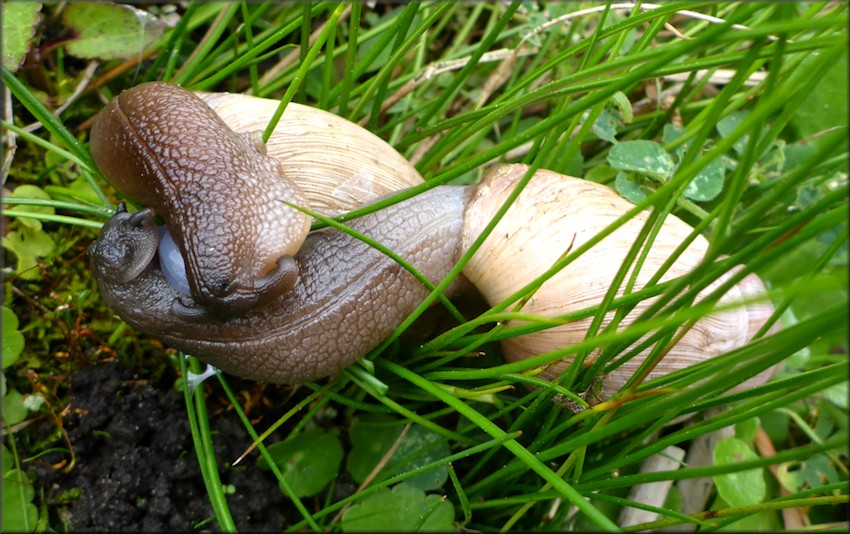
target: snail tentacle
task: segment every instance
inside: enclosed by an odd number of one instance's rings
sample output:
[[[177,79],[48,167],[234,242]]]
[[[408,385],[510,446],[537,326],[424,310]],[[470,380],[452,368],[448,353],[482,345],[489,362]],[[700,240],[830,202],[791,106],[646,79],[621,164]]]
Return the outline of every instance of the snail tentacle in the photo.
[[[146,209],[134,214],[128,212],[124,203],[120,203],[115,214],[102,228],[101,234],[111,245],[104,247],[100,239],[90,246],[90,254],[97,259],[98,272],[120,283],[126,283],[136,278],[152,263],[157,249],[158,240],[152,210]]]

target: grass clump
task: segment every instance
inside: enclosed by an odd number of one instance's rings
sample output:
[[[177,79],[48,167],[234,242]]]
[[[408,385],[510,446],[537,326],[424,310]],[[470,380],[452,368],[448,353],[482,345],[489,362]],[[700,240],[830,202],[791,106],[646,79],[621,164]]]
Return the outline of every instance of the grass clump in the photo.
[[[86,128],[105,101],[138,82],[163,79],[191,89],[240,92],[301,103],[325,109],[359,123],[388,141],[421,172],[427,184],[396,196],[390,202],[440,184],[473,184],[493,162],[524,163],[608,185],[655,217],[673,212],[711,240],[708,259],[689,276],[658,288],[659,306],[634,326],[619,333],[602,329],[565,352],[585,357],[598,348],[598,365],[571,366],[559,384],[543,383],[533,372],[548,356],[523,364],[502,364],[494,341],[541,325],[505,325],[512,303],[502,303],[416,346],[402,335],[414,316],[366,360],[331,380],[305,385],[291,394],[239,383],[253,395],[276,396],[280,444],[259,445],[264,461],[290,502],[282,511],[290,528],[331,529],[641,529],[691,523],[701,530],[840,526],[847,499],[847,66],[846,5],[842,3],[704,3],[594,5],[590,3],[409,3],[405,5],[233,3],[189,3],[173,12],[151,7],[157,33],[152,45],[129,58],[109,58],[108,41],[90,57],[73,56],[62,43],[82,39],[57,27],[61,18],[46,16],[25,67],[4,63],[3,78],[14,111],[3,123],[8,148],[3,202],[7,225],[3,338],[23,340],[13,357],[4,354],[4,416],[7,427],[4,489],[20,483],[21,463],[51,447],[27,434],[24,421],[50,415],[60,440],[68,376],[96,360],[116,358],[149,377],[200,369],[198,362],[164,358],[165,348],[128,330],[98,301],[83,255],[117,197],[97,171],[86,148]],[[726,355],[591,404],[583,398],[598,374],[612,372],[632,341],[647,333],[659,357],[679,326],[707,314],[709,308],[689,305],[693,295],[735,264],[764,278],[784,327]],[[182,390],[206,486],[220,529],[237,529],[219,473],[205,392],[238,411],[252,440],[259,434],[225,376],[203,390]],[[722,442],[702,466],[691,457],[655,473],[641,470],[653,458],[691,449],[709,435]],[[325,485],[298,484],[305,451],[336,458]],[[710,476],[717,487],[698,508],[688,508],[689,481]],[[667,498],[653,504],[636,502],[631,489],[666,481]],[[781,372],[766,385],[732,393],[732,387],[778,363]],[[25,527],[34,527],[30,498],[16,504]],[[612,291],[601,308],[585,313],[598,319],[617,302]],[[753,481],[754,493],[729,482],[736,477]],[[635,508],[651,513],[631,522],[624,518]],[[73,464],[73,443],[67,443],[64,461]],[[662,166],[641,166],[645,153]],[[41,15],[59,15],[52,4]]]

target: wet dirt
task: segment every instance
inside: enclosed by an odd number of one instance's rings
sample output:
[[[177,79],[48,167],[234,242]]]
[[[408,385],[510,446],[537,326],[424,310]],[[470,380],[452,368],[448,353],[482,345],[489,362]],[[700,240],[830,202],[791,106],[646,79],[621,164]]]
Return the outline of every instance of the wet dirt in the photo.
[[[65,427],[77,458],[75,468],[67,474],[40,466],[35,469],[50,504],[52,525],[64,523],[73,531],[143,531],[147,532],[221,530],[213,516],[193,445],[182,394],[167,384],[153,384],[137,380],[118,363],[86,367],[72,377],[72,414],[65,418]],[[234,412],[209,415],[222,484],[233,486],[234,492],[226,498],[237,529],[244,531],[279,531],[299,518],[281,493],[273,476],[254,467],[255,454],[248,461],[249,467],[231,467],[231,463],[250,445],[250,439]]]

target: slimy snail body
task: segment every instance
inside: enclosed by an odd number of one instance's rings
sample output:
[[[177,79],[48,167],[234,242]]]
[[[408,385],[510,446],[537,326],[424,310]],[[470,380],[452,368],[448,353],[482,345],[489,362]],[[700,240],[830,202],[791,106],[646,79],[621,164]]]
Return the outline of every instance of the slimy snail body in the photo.
[[[328,376],[348,366],[384,339],[430,293],[413,276],[376,249],[339,231],[320,231],[310,234],[294,258],[299,270],[298,280],[290,291],[273,299],[268,305],[226,318],[200,310],[193,316],[180,310],[182,295],[168,282],[151,250],[155,250],[157,236],[150,213],[140,214],[117,213],[105,226],[90,252],[94,272],[105,300],[129,324],[234,375],[266,382],[300,383]],[[409,260],[427,278],[438,281],[453,265],[460,234],[465,190],[458,188],[437,188],[418,201],[416,218],[408,215],[411,200],[351,222],[350,226],[367,235],[380,238],[381,242]],[[138,239],[127,249],[149,251],[139,258],[112,253],[117,243],[126,242],[134,234]],[[427,235],[410,227],[440,220]],[[118,274],[129,270],[140,274],[123,283],[118,282]],[[439,251],[429,247],[439,241]],[[384,231],[390,223],[395,231]]]
[[[266,156],[262,139],[255,135],[234,133],[199,97],[174,85],[155,83],[138,86],[122,93],[97,115],[91,138],[91,153],[103,172],[118,189],[162,218],[184,257],[191,293],[197,303],[223,313],[232,313],[260,305],[291,289],[298,276],[292,256],[301,246],[309,230],[310,219],[285,203],[304,204],[306,199],[296,185],[283,177],[283,171],[278,159]]]
[[[284,200],[326,213],[344,211],[421,180],[416,170],[380,139],[326,112],[290,105],[265,150],[245,141],[239,150],[254,151],[251,157],[277,161],[252,165],[274,171],[232,193],[207,198],[201,192],[234,183],[227,173],[206,171],[204,145],[184,146],[192,161],[183,160],[176,168],[189,172],[165,175],[173,162],[163,162],[154,181],[169,184],[141,197],[135,176],[150,177],[145,157],[168,158],[177,140],[146,136],[140,150],[122,150],[103,163],[103,149],[92,153],[105,175],[128,196],[150,209],[136,214],[118,212],[106,225],[91,249],[92,268],[105,300],[128,324],[235,375],[266,382],[301,383],[337,373],[379,344],[430,292],[391,258],[343,232],[325,228],[302,239],[303,223],[285,212],[269,219],[267,225],[247,231],[258,207],[269,210],[287,205],[268,191],[294,195]],[[542,170],[538,171],[462,272],[491,304],[496,304],[548,270],[569,247],[579,247],[633,206],[604,186]],[[435,285],[443,279],[488,223],[528,169],[522,165],[502,165],[489,170],[480,183],[470,187],[441,186],[347,224],[403,257]],[[545,316],[560,315],[599,304],[647,215],[640,213],[541,286],[523,307],[524,312]],[[744,345],[769,315],[770,305],[742,307],[709,315],[691,328],[656,368],[650,379]],[[179,109],[188,101],[221,119],[207,121],[214,138],[249,139],[249,132],[265,125],[277,102],[238,95],[192,93],[157,82],[133,88],[134,98],[144,100],[148,90],[158,96],[179,92],[178,103],[159,103],[165,109]],[[507,359],[521,359],[582,341],[589,323],[588,318],[502,342]],[[182,295],[164,276],[156,250],[159,239],[152,219],[161,215],[186,261],[190,295]],[[651,248],[634,287],[640,290],[692,230],[671,214]],[[122,129],[140,130],[149,117],[118,121],[98,119],[91,141],[104,147],[129,136]],[[661,278],[661,282],[686,274],[698,264],[708,247],[704,238],[698,237]],[[229,232],[252,235],[225,251],[220,265],[211,261],[192,267],[192,257],[209,257],[203,244],[220,236],[227,242]],[[297,274],[293,282],[267,286],[232,274],[252,272],[262,280],[271,258]],[[643,353],[603,379],[603,394],[615,393],[643,361]],[[751,274],[723,297],[735,301],[764,291],[759,279]],[[203,292],[215,280],[240,280],[238,298]],[[185,112],[163,113],[156,120],[170,123],[158,135],[184,131]],[[205,212],[225,213],[226,225],[196,215]],[[622,322],[626,325],[652,302],[645,299]],[[214,236],[186,238],[181,225]],[[548,379],[557,376],[567,361],[543,372]],[[278,247],[279,234],[291,231],[286,247]],[[326,150],[323,139],[347,148]],[[242,173],[240,155],[229,168]],[[212,203],[202,208],[186,205],[192,202]],[[304,244],[295,252],[290,245],[301,240]],[[296,133],[301,126],[317,135]],[[182,181],[190,193],[184,197]]]

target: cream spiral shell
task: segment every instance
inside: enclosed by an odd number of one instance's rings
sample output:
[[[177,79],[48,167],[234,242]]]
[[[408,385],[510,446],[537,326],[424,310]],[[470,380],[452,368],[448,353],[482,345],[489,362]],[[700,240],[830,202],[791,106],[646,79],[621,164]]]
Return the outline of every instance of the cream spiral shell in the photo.
[[[352,210],[378,198],[421,183],[423,179],[414,166],[382,139],[362,127],[329,112],[290,102],[266,145],[266,153],[281,161],[287,179],[295,181],[310,203],[311,209],[327,215],[334,215]],[[277,109],[279,101],[239,94],[198,92],[199,96],[236,132],[262,132]]]
[[[567,252],[581,246],[634,206],[612,190],[599,184],[539,169],[464,269],[465,276],[479,289],[491,305],[500,302],[545,273]],[[648,213],[639,213],[544,283],[522,307],[522,312],[544,317],[553,317],[577,311],[600,303],[647,218]],[[699,320],[681,339],[649,375],[651,379],[719,355],[746,344],[768,317],[773,306],[765,304],[716,312]],[[478,237],[528,169],[526,165],[503,165],[490,170],[479,185],[468,207],[462,242],[464,251]],[[516,361],[563,348],[583,341],[593,318],[586,318],[506,340],[501,343],[507,360]],[[692,231],[691,226],[669,214],[649,251],[642,270],[638,274],[634,290],[640,290]],[[661,283],[686,274],[698,266],[709,246],[704,237],[698,236],[660,279]],[[621,388],[650,354],[647,348],[603,379],[602,396],[609,396]],[[753,274],[722,296],[721,303],[738,301],[764,292],[764,285]],[[625,328],[656,299],[651,298],[639,302],[620,323],[619,329]],[[569,357],[547,367],[540,376],[547,379],[555,379],[573,360]],[[701,292],[702,297],[724,282],[724,276]],[[608,324],[614,315],[613,310],[606,315],[601,328]],[[766,380],[767,375],[747,385]],[[621,287],[616,296],[624,295]]]

